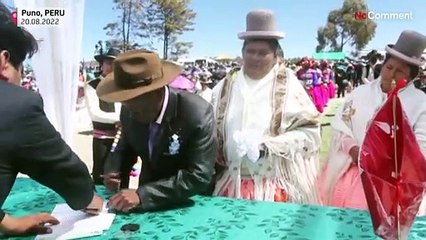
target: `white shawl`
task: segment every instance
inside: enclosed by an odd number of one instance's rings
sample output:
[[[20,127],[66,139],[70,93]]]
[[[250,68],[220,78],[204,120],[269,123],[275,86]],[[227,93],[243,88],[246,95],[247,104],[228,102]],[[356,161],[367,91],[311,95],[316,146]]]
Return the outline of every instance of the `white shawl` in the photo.
[[[281,64],[273,82],[271,99],[268,106],[256,105],[259,109],[268,108],[272,109],[270,127],[265,130],[261,141],[266,146],[267,152],[266,156],[255,162],[247,161],[240,158],[227,160],[226,149],[221,149],[225,159],[226,168],[223,174],[217,182],[214,194],[218,194],[229,185],[234,186],[230,195],[240,198],[241,167],[244,162],[255,184],[254,199],[273,201],[276,188],[284,189],[289,194],[289,201],[300,203],[318,203],[316,181],[319,164],[318,160],[320,143],[319,115],[306,92],[292,72]],[[234,83],[243,75],[241,70],[239,73],[232,73],[214,89],[213,98],[213,105],[216,110],[216,117],[218,121],[218,137],[223,139],[224,147],[231,136],[227,135],[224,124],[229,116],[228,110],[234,108],[230,106],[237,100],[229,101],[233,92]],[[258,115],[248,116],[255,119]]]

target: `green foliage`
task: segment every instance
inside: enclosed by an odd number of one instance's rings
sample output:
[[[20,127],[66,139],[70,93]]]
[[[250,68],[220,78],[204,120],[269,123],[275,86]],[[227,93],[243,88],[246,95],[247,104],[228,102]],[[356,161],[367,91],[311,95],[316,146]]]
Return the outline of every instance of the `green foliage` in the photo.
[[[105,48],[115,47],[124,51],[140,48],[152,49],[153,39],[157,39],[163,42],[163,57],[168,60],[169,56],[175,60],[181,56],[187,54],[192,46],[192,42],[184,42],[178,41],[178,37],[187,31],[192,31],[196,14],[189,6],[190,0],[113,0],[114,6],[114,10],[120,12],[119,19],[115,22],[110,23],[105,26],[106,34],[111,38],[105,42]]]
[[[141,41],[149,37],[146,31],[147,27],[144,20],[145,12],[144,10],[145,6],[145,0],[113,0],[114,6],[114,11],[120,12],[119,19],[115,22],[109,23],[102,29],[106,30],[106,34],[111,37],[106,44],[107,48],[112,46],[125,51],[141,47],[142,46]]]
[[[355,49],[354,54],[363,49],[374,36],[377,24],[371,20],[359,20],[355,19],[355,13],[361,11],[367,11],[367,4],[362,0],[345,0],[342,7],[331,11],[328,16],[326,25],[318,29],[317,36],[318,45],[315,50],[318,52],[326,50],[337,51],[343,51],[344,46],[348,44]]]
[[[172,36],[170,40],[169,47],[170,45],[169,50],[170,55],[169,59],[175,61],[176,61],[180,58],[179,57],[189,54],[190,47],[191,49],[193,45],[193,43],[191,42],[179,42],[176,36]]]
[[[188,7],[191,0],[150,0],[150,4],[147,8],[146,23],[150,33],[163,41],[163,58],[168,60],[169,52],[173,52],[173,48],[179,48],[180,51],[190,48],[193,43],[183,43],[177,41],[177,37],[183,34],[184,32],[193,30],[194,21],[196,14],[193,10]]]

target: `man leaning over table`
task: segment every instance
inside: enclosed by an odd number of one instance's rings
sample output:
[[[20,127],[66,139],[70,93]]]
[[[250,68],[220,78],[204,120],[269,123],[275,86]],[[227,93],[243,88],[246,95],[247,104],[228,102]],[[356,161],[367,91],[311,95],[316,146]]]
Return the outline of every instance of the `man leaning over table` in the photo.
[[[19,172],[26,174],[43,185],[51,188],[64,198],[71,208],[78,210],[83,210],[90,214],[97,214],[102,207],[103,201],[94,192],[94,187],[89,173],[85,165],[62,139],[60,135],[45,116],[42,99],[38,94],[20,87],[21,71],[27,54],[30,56],[38,50],[37,42],[31,34],[15,25],[0,20],[0,163],[0,206],[2,206],[12,187]],[[15,235],[31,233],[36,234],[48,233],[52,231],[45,223],[56,225],[60,222],[48,213],[42,213],[20,217],[14,217],[0,210],[0,233]]]
[[[174,207],[186,202],[192,195],[207,193],[212,187],[212,177],[214,173],[214,164],[217,147],[215,137],[213,110],[212,106],[197,95],[184,91],[180,92],[166,86],[179,75],[181,71],[180,67],[170,62],[160,60],[157,53],[141,50],[135,50],[118,55],[114,63],[113,73],[108,75],[98,86],[96,90],[100,99],[109,102],[122,102],[122,107],[120,121],[122,126],[120,139],[115,149],[108,158],[105,164],[105,175],[104,184],[111,190],[117,190],[120,183],[122,187],[127,188],[129,183],[129,174],[137,155],[142,159],[142,167],[139,179],[139,186],[137,190],[125,189],[120,191],[110,198],[109,205],[113,209],[126,212],[131,210],[150,211]]]

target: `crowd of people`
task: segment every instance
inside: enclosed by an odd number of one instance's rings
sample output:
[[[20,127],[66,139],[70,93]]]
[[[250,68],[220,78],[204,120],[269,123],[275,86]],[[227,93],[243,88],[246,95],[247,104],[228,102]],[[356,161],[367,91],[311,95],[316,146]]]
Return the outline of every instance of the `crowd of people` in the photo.
[[[330,99],[336,98],[343,98],[357,87],[370,82],[378,78],[383,64],[384,56],[375,50],[373,50],[358,59],[347,58],[338,60],[318,60],[307,57],[303,57],[298,63],[294,64],[285,63],[288,68],[292,69],[301,83],[304,87],[319,112],[322,113],[327,105]],[[241,63],[234,61],[219,62],[211,63],[204,61],[182,64],[182,72],[176,79],[169,84],[170,87],[195,93],[202,97],[207,101],[211,102],[212,90],[232,69],[241,69]],[[86,107],[84,92],[84,87],[85,83],[95,79],[102,73],[102,61],[97,61],[98,67],[92,63],[87,67],[81,62],[78,101],[78,108]],[[22,81],[26,88],[37,89],[33,74],[31,73]],[[109,48],[107,55],[115,57],[120,51],[114,48]],[[97,47],[97,54],[95,58],[102,56],[103,47]],[[425,89],[425,85],[418,81],[419,88]],[[426,69],[423,65],[421,69]]]
[[[336,85],[335,74],[332,68],[328,62],[323,60],[319,62],[312,59],[303,58],[298,65],[298,69],[296,72],[297,77],[305,88],[315,105],[317,110],[322,113],[327,105],[329,100],[335,97],[336,93]],[[337,94],[339,98],[341,94],[344,98],[344,92],[347,90],[340,87]]]
[[[317,155],[320,144],[320,137],[318,129],[318,117],[327,105],[329,100],[335,97],[346,97],[345,92],[351,92],[362,85],[371,85],[371,82],[380,82],[381,68],[392,57],[388,53],[385,60],[381,55],[374,51],[359,60],[348,59],[332,62],[304,58],[290,70],[279,58],[280,47],[277,40],[281,38],[281,32],[275,32],[272,38],[248,31],[239,35],[244,41],[243,52],[254,53],[243,55],[243,67],[235,63],[229,66],[218,64],[207,66],[203,64],[185,66],[167,84],[169,91],[176,89],[199,95],[213,105],[218,133],[218,158],[216,166],[216,183],[213,189],[214,195],[261,200],[284,201],[318,204],[325,198],[316,189],[316,179],[320,172]],[[121,139],[126,132],[117,126],[118,121],[118,107],[113,110],[100,110],[98,106],[107,106],[110,99],[101,97],[96,100],[95,90],[113,70],[112,64],[120,54],[104,54],[95,57],[99,62],[103,71],[100,77],[88,83],[86,87],[92,88],[91,92],[93,108],[89,104],[95,132],[99,133],[103,129],[98,129],[100,123],[109,125],[108,129],[116,131],[93,136],[109,143],[100,143],[99,139],[93,141],[93,158],[96,166],[103,165],[110,157],[109,150],[113,143],[114,135],[119,131]],[[333,145],[331,152],[340,151],[351,157],[362,142],[345,135],[344,143],[349,145]],[[274,53],[271,59],[263,63],[268,72],[261,68],[253,70],[246,68],[252,64],[256,67],[257,52],[262,50]],[[102,123],[92,109],[96,108],[99,114],[110,115],[109,119],[104,118]],[[286,111],[287,117],[278,121],[276,111]],[[128,176],[120,176],[120,183],[127,185]],[[93,167],[94,179],[103,173]],[[288,125],[293,121],[306,123],[301,125]],[[258,11],[250,14],[269,14],[269,12]],[[131,52],[136,55],[146,53],[140,52]],[[111,65],[105,67],[105,59]],[[247,22],[249,30],[250,13]],[[303,109],[289,107],[303,106]],[[285,159],[287,164],[279,164]],[[357,207],[366,208],[366,206],[357,205]],[[96,82],[96,87],[89,86]],[[289,92],[286,96],[283,89]],[[280,125],[288,127],[284,130]],[[287,148],[285,153],[279,152]],[[276,105],[273,109],[267,107]],[[132,164],[127,163],[127,168]],[[419,77],[423,76],[421,71]]]
[[[368,124],[398,80],[407,79],[410,83],[400,92],[400,99],[416,137],[419,147],[426,156],[426,95],[414,85],[423,63],[420,57],[426,46],[426,36],[414,31],[403,31],[396,43],[387,46],[382,68],[377,78],[358,87],[347,97],[332,123],[333,135],[325,168],[321,169],[319,157],[321,143],[320,118],[327,101],[335,96],[335,84],[339,87],[339,69],[326,61],[317,62],[304,58],[296,71],[288,69],[282,58],[283,52],[279,42],[285,35],[277,29],[273,12],[268,10],[255,10],[248,13],[246,19],[246,30],[237,35],[242,42],[243,64],[224,72],[222,65],[209,70],[203,65],[185,69],[173,62],[161,60],[157,53],[145,50],[133,50],[125,52],[110,49],[95,56],[101,67],[99,76],[83,84],[83,91],[93,128],[93,168],[90,173],[82,161],[60,137],[45,115],[40,94],[33,93],[20,87],[22,64],[27,55],[31,56],[37,49],[37,42],[27,31],[11,24],[0,25],[0,50],[0,121],[0,206],[4,202],[19,171],[58,192],[73,209],[97,215],[102,209],[103,201],[94,190],[94,185],[103,185],[115,194],[108,200],[109,207],[119,212],[146,212],[183,206],[190,197],[199,194],[264,201],[289,202],[303,204],[328,205],[347,208],[368,209],[359,174],[359,154]],[[49,232],[49,224],[59,224],[58,220],[48,214],[41,214],[19,217],[0,211],[0,231],[9,234]],[[130,173],[138,158],[142,159],[138,189],[129,189]],[[419,213],[426,214],[426,205]],[[199,81],[202,88],[195,88]],[[345,74],[351,71],[348,65]],[[346,79],[350,83],[355,78]]]

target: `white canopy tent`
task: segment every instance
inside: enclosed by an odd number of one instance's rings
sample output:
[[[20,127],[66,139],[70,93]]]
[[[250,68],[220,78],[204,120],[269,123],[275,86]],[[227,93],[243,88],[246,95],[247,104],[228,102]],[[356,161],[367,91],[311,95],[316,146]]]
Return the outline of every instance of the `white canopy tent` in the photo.
[[[32,59],[32,65],[37,81],[37,83],[44,101],[44,109],[48,118],[61,135],[66,142],[71,146],[73,137],[77,98],[80,56],[82,41],[85,0],[15,0],[15,5],[18,9],[33,8],[47,8],[52,7],[61,8],[65,8],[65,16],[60,27],[48,27],[44,26],[27,28],[39,42],[39,52]]]

